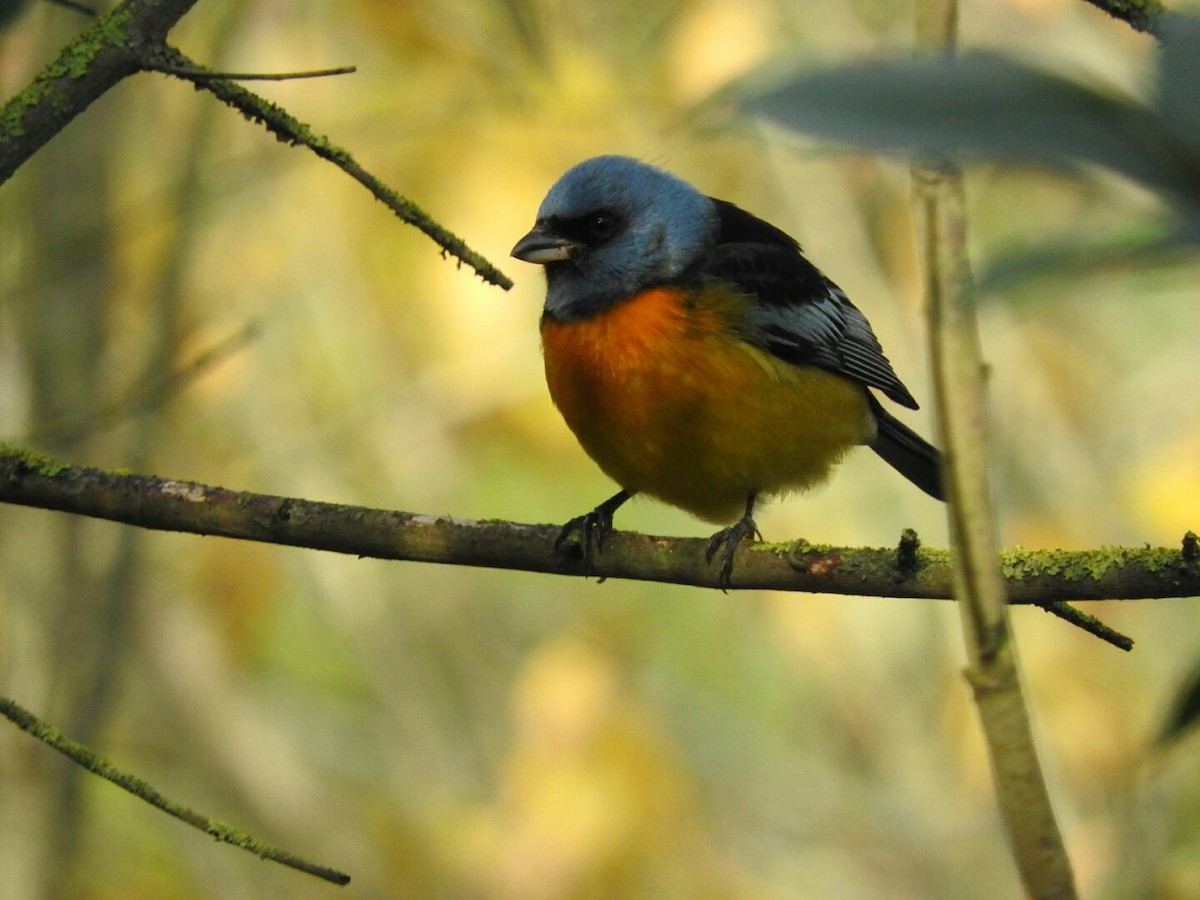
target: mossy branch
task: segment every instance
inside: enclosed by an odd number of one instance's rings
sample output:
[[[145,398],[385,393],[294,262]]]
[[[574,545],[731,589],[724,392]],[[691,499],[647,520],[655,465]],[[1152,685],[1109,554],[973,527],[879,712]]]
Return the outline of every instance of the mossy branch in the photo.
[[[1162,35],[1161,27],[1163,20],[1169,11],[1160,0],[1084,0],[1107,13],[1112,17],[1125,22],[1135,30],[1151,34],[1161,39]]]
[[[6,182],[18,168],[93,102],[125,78],[144,68],[134,47],[140,41],[150,45],[164,41],[167,33],[197,0],[126,0],[99,17],[38,74],[32,83],[0,108],[0,184]]]
[[[396,192],[362,167],[348,151],[316,133],[278,106],[232,81],[207,72],[204,67],[170,46],[160,47],[148,66],[190,82],[199,90],[206,90],[251,121],[263,126],[281,142],[306,147],[318,156],[332,163],[361,184],[403,221],[418,228],[440,246],[444,255],[450,255],[472,268],[485,281],[509,290],[512,281],[487,260],[475,252],[460,238],[445,228],[414,203]]]
[[[311,130],[280,107],[226,79],[219,78],[166,43],[167,34],[197,0],[125,0],[97,19],[61,52],[27,87],[0,108],[0,185],[5,182],[48,141],[103,94],[124,79],[139,72],[158,71],[188,80],[265,127],[284,143],[304,146],[349,174],[406,223],[416,227],[439,245],[443,253],[472,268],[484,281],[508,289],[512,283],[501,271],[417,206],[368,172],[346,151]]]
[[[72,465],[9,447],[0,447],[0,502],[78,514],[146,528],[264,542],[375,558],[509,569],[573,576],[582,576],[582,561],[572,545],[565,554],[553,552],[559,526],[462,519],[261,494],[162,478]],[[895,548],[844,548],[801,543],[747,543],[737,559],[731,587],[902,598],[952,599],[951,553],[921,547],[909,531]],[[1180,549],[1105,548],[1093,551],[1005,551],[1000,557],[1010,603],[1049,606],[1067,600],[1126,600],[1200,595],[1200,558],[1192,535]],[[717,588],[717,570],[705,560],[706,539],[671,538],[616,531],[593,564],[598,576]]]
[[[0,696],[0,713],[23,730],[94,774],[98,775],[162,811],[208,834],[219,841],[231,844],[253,853],[263,859],[279,863],[338,885],[349,884],[350,876],[334,869],[307,861],[290,853],[260,841],[236,827],[208,817],[170,799],[142,779],[120,770],[86,746],[64,736],[56,729],[10,699]]]

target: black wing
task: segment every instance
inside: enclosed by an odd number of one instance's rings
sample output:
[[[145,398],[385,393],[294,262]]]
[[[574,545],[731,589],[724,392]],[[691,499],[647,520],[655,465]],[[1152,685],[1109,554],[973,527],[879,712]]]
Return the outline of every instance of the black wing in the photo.
[[[779,229],[728,202],[714,199],[720,216],[721,227],[716,245],[709,251],[699,274],[736,284],[758,299],[744,324],[746,340],[792,364],[816,366],[876,388],[897,403],[916,410],[918,404],[891,367],[865,316],[852,304],[845,294],[802,255],[798,242]]]

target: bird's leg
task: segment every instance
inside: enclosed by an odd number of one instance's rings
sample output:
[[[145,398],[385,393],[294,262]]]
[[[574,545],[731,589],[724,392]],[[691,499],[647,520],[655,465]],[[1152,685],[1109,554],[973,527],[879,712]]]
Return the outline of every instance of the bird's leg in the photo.
[[[711,563],[718,550],[724,547],[718,578],[718,585],[723,592],[730,588],[734,554],[741,541],[748,537],[762,537],[753,518],[753,512],[757,493],[751,492],[748,496],[744,515],[737,523],[714,534],[710,540],[706,552],[706,560]]]
[[[593,545],[597,554],[602,552],[605,538],[613,529],[612,522],[615,511],[634,495],[632,491],[622,490],[612,497],[600,504],[590,512],[572,519],[563,526],[555,541],[554,548],[558,552],[574,531],[580,533],[584,573],[585,577],[592,573]]]

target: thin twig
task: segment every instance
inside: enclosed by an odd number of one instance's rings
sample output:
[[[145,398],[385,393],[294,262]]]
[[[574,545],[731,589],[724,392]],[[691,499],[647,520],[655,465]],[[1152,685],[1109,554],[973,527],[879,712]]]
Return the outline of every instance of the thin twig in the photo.
[[[101,406],[84,415],[65,417],[46,423],[26,436],[25,440],[41,444],[58,444],[75,441],[113,427],[130,417],[147,413],[159,409],[217,364],[233,355],[259,336],[260,326],[257,321],[251,321],[237,331],[201,351],[193,358],[164,376],[156,373],[137,385],[126,395],[113,402]]]
[[[1062,601],[1051,601],[1038,605],[1048,612],[1094,635],[1120,649],[1127,651],[1132,650],[1134,642],[1127,636],[1119,632],[1092,616]]]
[[[451,255],[474,270],[484,281],[507,290],[512,287],[512,281],[490,262],[472,249],[460,238],[441,225],[413,202],[394,191],[360,165],[349,152],[316,133],[278,106],[231,81],[212,76],[200,77],[193,75],[176,75],[189,81],[240,112],[249,120],[261,125],[285,143],[303,146],[337,166],[365,187],[400,219],[422,231],[441,247],[444,255]],[[202,72],[206,69],[171,46],[161,46],[141,60],[146,68],[170,74],[181,72]]]
[[[222,79],[232,81],[281,81],[320,78],[356,73],[358,68],[354,65],[314,70],[286,73],[244,73],[211,71],[200,68],[159,65],[156,71],[191,81],[199,81],[215,79]]]
[[[244,849],[264,859],[284,865],[338,885],[348,884],[351,879],[349,875],[329,867],[309,862],[288,852],[259,841],[240,829],[197,812],[166,797],[144,780],[118,769],[84,745],[66,738],[56,729],[10,699],[0,696],[0,713],[26,732],[91,772],[109,781],[167,814],[203,831],[218,840]]]

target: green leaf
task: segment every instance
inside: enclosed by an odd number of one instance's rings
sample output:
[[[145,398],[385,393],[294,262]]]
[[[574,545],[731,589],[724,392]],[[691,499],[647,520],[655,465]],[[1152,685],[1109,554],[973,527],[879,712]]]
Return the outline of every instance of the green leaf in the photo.
[[[803,75],[748,102],[746,107],[788,127],[882,151],[917,153],[951,153],[977,159],[1008,160],[1060,166],[1081,162],[1104,166],[1170,195],[1200,215],[1200,153],[1151,109],[993,55],[977,54],[951,59],[866,63]]]
[[[1114,273],[1187,264],[1195,260],[1196,235],[1178,230],[1165,230],[1161,222],[1133,224],[1101,238],[1066,238],[1041,242],[1038,247],[997,252],[976,275],[975,286],[980,303],[1003,296],[1011,304],[1042,297],[1040,293],[1027,290],[1023,297],[1020,291],[1041,280],[1098,278],[1111,277]]]
[[[1178,689],[1171,709],[1167,716],[1159,733],[1157,742],[1160,746],[1170,743],[1191,729],[1200,719],[1200,663],[1193,670],[1185,679]]]
[[[1194,154],[1200,146],[1200,18],[1180,16],[1172,16],[1164,19],[1158,104],[1159,113],[1170,126],[1188,141]]]

